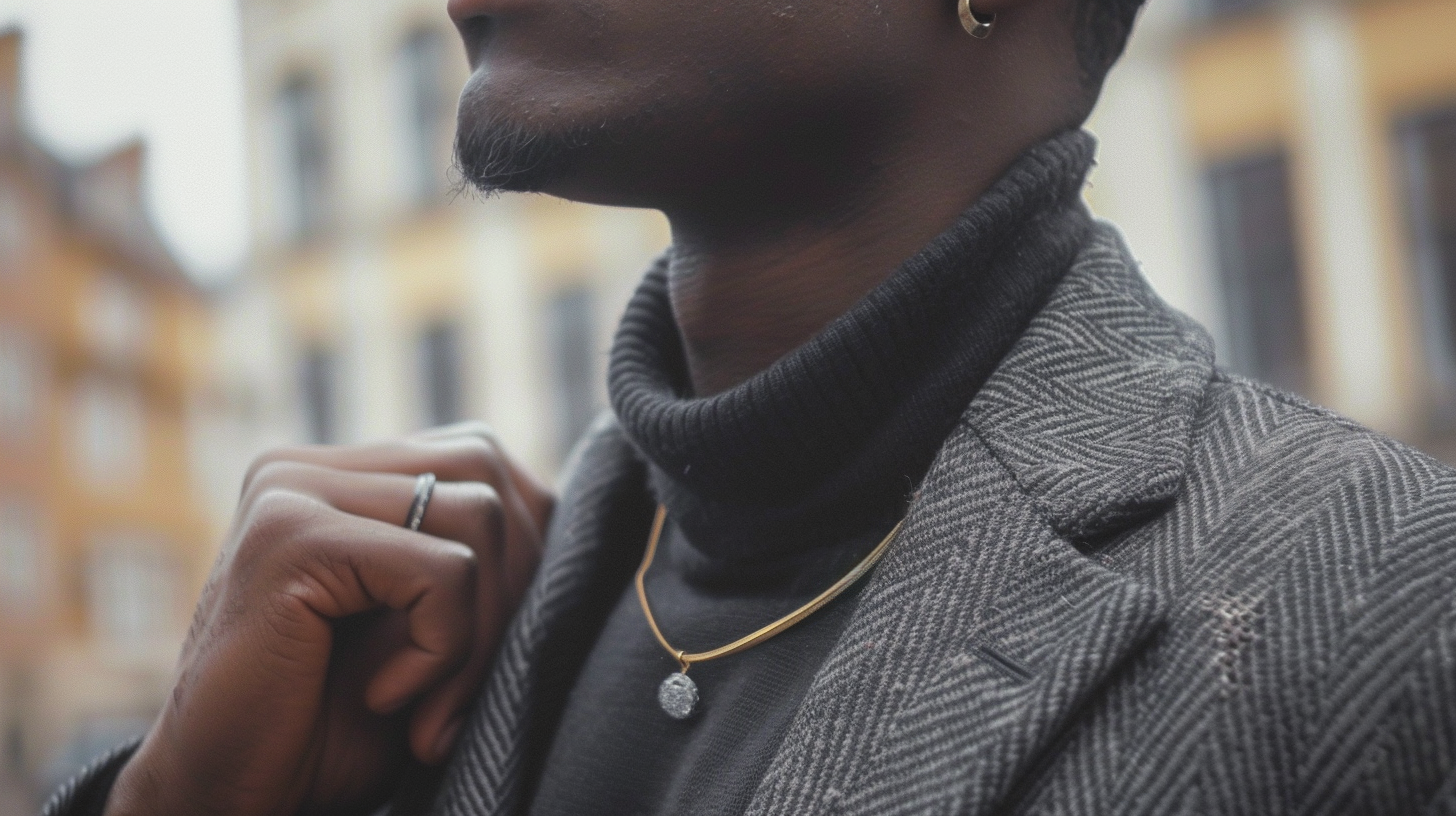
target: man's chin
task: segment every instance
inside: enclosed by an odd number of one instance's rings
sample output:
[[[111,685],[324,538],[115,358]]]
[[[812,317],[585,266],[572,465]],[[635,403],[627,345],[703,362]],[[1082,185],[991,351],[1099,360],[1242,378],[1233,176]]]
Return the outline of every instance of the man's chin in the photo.
[[[495,116],[485,116],[467,122],[462,116],[455,146],[456,168],[462,183],[486,195],[504,192],[546,192],[563,173],[571,156],[583,143],[577,134],[555,133],[533,128]]]
[[[587,145],[587,134],[572,126],[572,122],[549,109],[538,110],[539,96],[525,93],[499,72],[478,72],[467,85],[461,99],[455,143],[455,163],[460,182],[488,195],[503,192],[544,192],[567,171],[567,167]]]

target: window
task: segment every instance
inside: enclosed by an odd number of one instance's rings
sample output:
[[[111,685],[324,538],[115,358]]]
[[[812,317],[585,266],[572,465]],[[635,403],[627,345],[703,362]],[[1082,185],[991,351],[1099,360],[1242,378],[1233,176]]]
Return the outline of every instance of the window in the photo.
[[[95,375],[87,375],[78,382],[75,393],[75,412],[76,426],[74,437],[80,471],[92,484],[111,487],[128,484],[142,477],[144,470],[144,430],[145,422],[142,396],[134,384]]]
[[[338,441],[337,417],[337,360],[332,351],[321,347],[314,347],[305,351],[300,361],[300,390],[306,435],[309,441],[318,444],[330,444]]]
[[[98,276],[92,295],[85,305],[83,320],[93,346],[105,357],[118,362],[131,362],[137,360],[144,352],[151,330],[149,309],[143,293],[127,278],[115,271],[104,271]]]
[[[144,250],[150,242],[151,225],[141,206],[140,176],[141,148],[135,147],[108,158],[76,175],[69,187],[71,208],[84,224],[127,246]]]
[[[1257,12],[1268,8],[1273,5],[1273,0],[1200,0],[1202,15],[1207,18],[1216,19]]]
[[[25,731],[23,725],[16,715],[12,714],[12,718],[5,726],[4,739],[5,767],[12,775],[18,776],[24,773],[26,769],[26,746]]]
[[[177,608],[178,576],[174,565],[157,537],[139,534],[120,534],[102,538],[94,543],[87,573],[88,604],[93,631],[111,645],[126,648],[139,648],[155,643],[173,633]]]
[[[286,228],[291,237],[300,238],[318,232],[328,217],[329,160],[322,95],[315,81],[308,76],[297,76],[284,85],[277,102],[277,115],[282,173],[279,207]]]
[[[5,147],[19,135],[20,124],[19,120],[20,74],[19,68],[21,47],[20,36],[12,32],[0,34],[0,147]]]
[[[36,349],[31,341],[19,331],[0,327],[0,441],[15,442],[30,438],[39,414],[38,408],[41,397],[41,370]]]
[[[1449,420],[1456,420],[1456,107],[1410,119],[1398,126],[1398,137],[1405,171],[1414,260],[1422,296],[1426,355],[1438,400],[1438,410]]]
[[[32,503],[15,499],[0,500],[0,610],[25,614],[34,612],[41,600],[42,537],[38,515]]]
[[[446,40],[436,29],[422,29],[410,36],[401,47],[397,62],[397,80],[400,92],[402,119],[403,167],[407,192],[416,202],[427,202],[438,196],[442,188],[442,169],[449,150],[450,122],[453,105],[446,88]]]
[[[456,323],[440,322],[429,327],[420,338],[420,366],[423,382],[424,417],[426,425],[432,427],[454,423],[464,419],[460,332]]]
[[[0,178],[0,276],[17,272],[28,251],[30,235],[23,202],[19,190]]]
[[[16,89],[16,80],[14,75],[8,77],[0,77],[0,146],[6,145],[18,135],[18,103]]]
[[[1309,382],[1303,297],[1290,190],[1288,163],[1283,153],[1271,153],[1221,163],[1212,168],[1209,175],[1219,267],[1226,299],[1230,338],[1229,363],[1244,373],[1290,391],[1308,393]]]
[[[594,312],[596,300],[591,289],[583,286],[571,288],[558,293],[551,302],[549,323],[555,360],[556,403],[560,446],[563,453],[569,449],[588,427],[599,407],[597,392],[597,356]]]

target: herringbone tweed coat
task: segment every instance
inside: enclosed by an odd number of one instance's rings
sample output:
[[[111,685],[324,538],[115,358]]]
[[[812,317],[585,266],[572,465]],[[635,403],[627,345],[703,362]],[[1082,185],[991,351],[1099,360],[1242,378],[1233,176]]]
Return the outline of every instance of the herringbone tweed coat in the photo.
[[[912,505],[904,531],[868,581],[850,625],[816,677],[748,811],[756,816],[818,814],[1412,814],[1456,812],[1456,471],[1323,409],[1216,369],[1208,335],[1151,293],[1113,228],[1099,224],[1069,274],[951,433]],[[609,419],[599,424],[578,454],[549,536],[548,554],[444,780],[434,811],[451,816],[521,812],[575,671],[640,555],[651,507],[641,461]]]

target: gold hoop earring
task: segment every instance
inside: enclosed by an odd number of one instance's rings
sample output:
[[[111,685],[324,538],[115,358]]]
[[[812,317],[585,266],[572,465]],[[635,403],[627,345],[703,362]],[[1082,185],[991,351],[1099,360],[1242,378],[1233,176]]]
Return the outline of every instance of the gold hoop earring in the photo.
[[[959,16],[964,29],[973,37],[979,39],[985,39],[990,36],[996,21],[996,14],[981,14],[973,10],[970,5],[970,0],[959,0]]]

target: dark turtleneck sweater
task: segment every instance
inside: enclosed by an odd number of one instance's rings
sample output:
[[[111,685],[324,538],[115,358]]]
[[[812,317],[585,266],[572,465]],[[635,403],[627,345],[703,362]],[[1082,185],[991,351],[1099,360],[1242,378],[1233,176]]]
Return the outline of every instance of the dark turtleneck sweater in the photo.
[[[659,624],[675,647],[694,652],[726,644],[794,610],[847,572],[894,526],[956,421],[1070,265],[1091,221],[1079,197],[1095,144],[1084,132],[1068,132],[1030,149],[949,228],[814,338],[739,386],[710,398],[693,397],[669,296],[671,255],[652,268],[626,310],[612,353],[608,390],[623,430],[650,465],[651,492],[668,508],[670,520],[646,586]],[[697,712],[684,722],[671,719],[657,706],[657,687],[677,666],[652,636],[632,587],[626,586],[575,683],[536,788],[533,815],[742,814],[812,680],[849,620],[864,581],[782,635],[734,656],[695,665],[690,672],[703,694]]]

